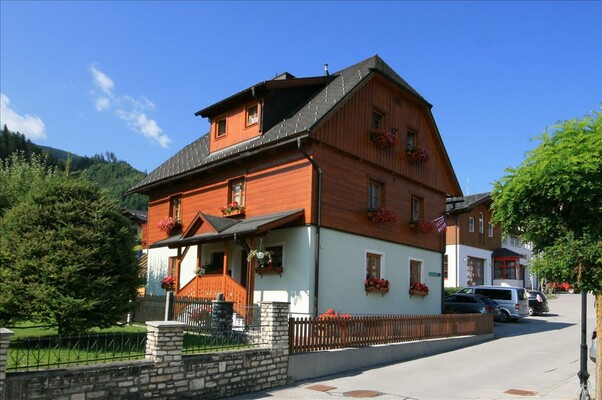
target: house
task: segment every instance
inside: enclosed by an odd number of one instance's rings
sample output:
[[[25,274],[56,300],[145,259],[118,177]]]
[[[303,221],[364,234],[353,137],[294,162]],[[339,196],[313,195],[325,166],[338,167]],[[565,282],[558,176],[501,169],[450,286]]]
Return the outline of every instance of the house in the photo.
[[[494,224],[491,220],[491,209],[492,199],[490,193],[482,193],[456,198],[447,198],[447,226],[444,280],[446,287],[458,287],[478,285],[511,286],[524,287],[525,283],[529,282],[529,278],[526,274],[526,262],[529,256],[519,250],[517,246],[509,246],[514,243],[507,239],[502,244],[502,233],[498,224]]]
[[[444,238],[430,223],[445,213],[447,196],[461,196],[461,191],[428,102],[377,55],[335,73],[298,79],[289,72],[256,84],[195,113],[210,121],[210,131],[175,154],[128,191],[149,195],[148,224],[148,294],[162,294],[161,280],[168,275],[176,277],[175,295],[214,299],[219,292],[235,303],[235,311],[244,316],[246,307],[260,301],[290,301],[292,316],[318,315],[330,308],[352,314],[431,314],[441,312]],[[427,296],[410,295],[410,283],[424,283],[430,288]]]

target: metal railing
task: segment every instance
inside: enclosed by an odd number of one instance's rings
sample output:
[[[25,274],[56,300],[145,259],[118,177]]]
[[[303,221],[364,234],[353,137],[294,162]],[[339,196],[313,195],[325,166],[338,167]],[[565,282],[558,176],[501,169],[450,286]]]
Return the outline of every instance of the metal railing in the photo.
[[[7,372],[27,371],[63,367],[75,365],[96,364],[124,360],[141,359],[145,358],[146,332],[120,332],[118,333],[104,333],[64,336],[60,335],[54,336],[18,339],[10,342],[7,359]]]

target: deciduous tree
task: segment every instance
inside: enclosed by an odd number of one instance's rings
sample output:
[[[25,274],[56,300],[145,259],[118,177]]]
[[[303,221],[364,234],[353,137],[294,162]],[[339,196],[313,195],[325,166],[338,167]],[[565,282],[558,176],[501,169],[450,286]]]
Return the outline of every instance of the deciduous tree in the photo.
[[[576,119],[559,123],[538,138],[540,142],[539,146],[528,153],[524,162],[517,169],[507,169],[508,174],[496,183],[492,194],[493,202],[494,221],[501,223],[505,231],[519,236],[533,244],[536,255],[533,266],[538,274],[553,281],[565,281],[582,290],[593,292],[596,296],[597,318],[597,332],[602,333],[602,113],[596,112],[581,119]],[[597,375],[598,379],[597,398],[602,399],[602,388],[600,384],[602,374],[601,359],[602,346],[599,346]]]

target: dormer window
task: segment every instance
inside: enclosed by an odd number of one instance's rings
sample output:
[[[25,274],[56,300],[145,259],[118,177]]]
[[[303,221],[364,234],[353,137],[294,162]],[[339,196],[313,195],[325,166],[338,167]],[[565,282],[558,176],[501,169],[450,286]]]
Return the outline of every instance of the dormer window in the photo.
[[[258,104],[254,104],[249,106],[246,108],[246,126],[249,126],[258,123]]]
[[[226,126],[226,117],[222,117],[218,119],[217,118],[215,129],[215,137],[218,138],[226,136],[226,131],[227,133]]]

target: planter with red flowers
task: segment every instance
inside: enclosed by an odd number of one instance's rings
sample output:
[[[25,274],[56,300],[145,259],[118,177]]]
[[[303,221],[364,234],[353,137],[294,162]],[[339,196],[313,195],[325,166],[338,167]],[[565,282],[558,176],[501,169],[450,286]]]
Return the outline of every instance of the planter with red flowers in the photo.
[[[168,235],[177,231],[181,228],[181,222],[177,220],[170,216],[162,219],[157,223],[157,227],[162,231],[166,232]]]
[[[233,202],[223,207],[220,207],[219,210],[222,214],[222,216],[229,216],[244,215],[245,211],[245,207],[238,204],[240,203],[237,202]]]
[[[370,218],[372,222],[379,223],[388,223],[396,221],[396,214],[394,211],[384,208],[380,208],[376,209],[368,209],[367,214],[368,218]]]
[[[406,150],[406,155],[408,159],[409,160],[413,162],[424,162],[428,161],[429,157],[427,150],[416,147],[411,147],[407,149]]]
[[[409,292],[410,296],[419,296],[423,297],[429,294],[429,289],[427,285],[423,283],[415,282],[410,285],[410,287]]]
[[[384,296],[385,293],[388,293],[390,287],[390,283],[387,279],[374,278],[370,278],[365,280],[365,287],[366,295],[369,293],[380,293]]]
[[[373,141],[379,146],[384,147],[393,147],[397,142],[397,128],[394,128],[388,131],[384,129],[380,128],[375,128],[370,131],[370,136]]]
[[[174,277],[172,276],[168,276],[163,279],[161,284],[161,288],[167,291],[174,291],[176,282]]]

